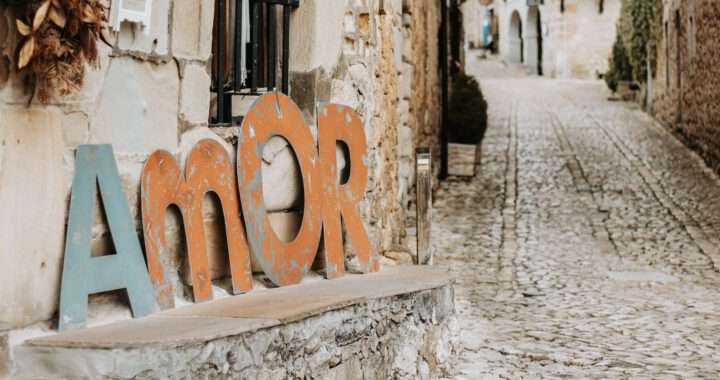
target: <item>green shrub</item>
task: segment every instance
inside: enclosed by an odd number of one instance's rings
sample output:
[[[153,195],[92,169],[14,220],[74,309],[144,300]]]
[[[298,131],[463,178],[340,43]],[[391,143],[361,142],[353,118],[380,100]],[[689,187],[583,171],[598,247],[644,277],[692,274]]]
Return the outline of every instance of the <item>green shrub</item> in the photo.
[[[487,110],[488,106],[478,83],[474,78],[463,73],[458,73],[452,81],[449,106],[448,135],[450,142],[469,144],[479,144],[484,136],[487,126]]]
[[[631,81],[633,78],[633,69],[630,63],[624,44],[619,33],[613,46],[612,55],[610,59],[609,71],[605,75],[605,80],[608,86],[613,92],[617,92],[617,86],[620,81]]]
[[[609,87],[615,92],[618,80],[631,80],[641,83],[646,83],[648,75],[648,63],[654,77],[656,62],[657,39],[661,26],[662,0],[622,0],[620,17],[617,27],[617,35],[609,70],[606,74],[606,81]]]

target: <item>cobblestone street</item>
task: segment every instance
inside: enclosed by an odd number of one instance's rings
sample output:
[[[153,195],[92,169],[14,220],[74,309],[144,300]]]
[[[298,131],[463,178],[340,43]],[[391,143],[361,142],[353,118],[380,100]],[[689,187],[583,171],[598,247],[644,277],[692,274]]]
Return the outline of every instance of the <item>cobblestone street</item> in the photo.
[[[432,232],[437,264],[449,266],[459,276],[456,294],[463,351],[457,379],[715,379],[720,377],[720,181],[699,158],[634,105],[609,101],[603,82],[555,81],[539,78],[482,78],[483,67],[478,63],[468,71],[477,75],[489,103],[490,126],[482,147],[482,159],[474,180],[453,177],[442,183],[436,196]]]

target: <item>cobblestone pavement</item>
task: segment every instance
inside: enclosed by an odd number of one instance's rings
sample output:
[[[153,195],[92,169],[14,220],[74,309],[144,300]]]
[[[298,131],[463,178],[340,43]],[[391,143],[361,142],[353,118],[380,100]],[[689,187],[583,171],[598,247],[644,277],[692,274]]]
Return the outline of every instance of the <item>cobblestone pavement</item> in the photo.
[[[463,347],[456,379],[720,379],[720,180],[704,166],[700,159],[638,109],[628,104],[607,101],[604,86],[600,82],[554,81],[538,78],[501,79],[483,78],[478,67],[474,67],[490,105],[490,127],[482,148],[481,162],[475,179],[452,178],[442,183],[436,197],[432,235],[437,264],[449,266],[459,276],[456,294]]]

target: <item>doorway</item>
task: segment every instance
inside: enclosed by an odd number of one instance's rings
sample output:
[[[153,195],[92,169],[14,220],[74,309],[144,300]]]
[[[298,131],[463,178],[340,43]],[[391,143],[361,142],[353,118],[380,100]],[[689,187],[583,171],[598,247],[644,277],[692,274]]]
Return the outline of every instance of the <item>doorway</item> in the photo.
[[[510,61],[514,63],[523,63],[525,62],[522,20],[518,11],[514,11],[511,16],[510,25]]]

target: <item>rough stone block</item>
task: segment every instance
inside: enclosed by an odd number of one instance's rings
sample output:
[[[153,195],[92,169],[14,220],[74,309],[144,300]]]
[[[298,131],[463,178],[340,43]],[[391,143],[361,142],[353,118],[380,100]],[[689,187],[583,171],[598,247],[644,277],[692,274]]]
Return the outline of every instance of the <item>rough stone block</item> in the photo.
[[[290,46],[294,47],[290,51],[290,71],[304,73],[318,68],[330,73],[336,65],[341,53],[343,39],[342,39],[345,8],[327,0],[304,0],[301,7],[294,11],[291,17],[290,33]]]
[[[412,129],[404,126],[398,128],[398,144],[399,156],[402,157],[414,158],[415,153],[413,148],[414,146],[414,138]]]
[[[269,221],[275,233],[281,241],[290,242],[295,238],[300,228],[302,221],[301,213],[296,211],[289,212],[277,212],[268,214]]]
[[[403,74],[399,78],[398,91],[398,95],[400,99],[409,99],[413,93],[412,82],[413,78],[412,71],[412,67],[406,63],[402,63],[402,67],[401,70]]]
[[[201,141],[205,139],[209,139],[217,142],[224,147],[231,159],[235,162],[236,156],[236,149],[224,139],[219,136],[207,127],[197,127],[186,132],[181,135],[179,147],[179,163],[181,167],[184,167],[185,160],[194,147]]]
[[[185,66],[181,82],[180,99],[180,116],[183,120],[192,124],[207,124],[209,116],[210,102],[210,90],[211,79],[205,67],[195,64],[189,64]]]
[[[213,21],[215,1],[209,0],[201,0],[197,1],[175,1],[173,4],[172,27],[172,52],[175,57],[187,59],[208,60],[211,54],[212,46],[212,37]]]
[[[272,212],[291,210],[298,208],[302,200],[303,188],[303,182],[294,152],[285,139],[278,137],[274,137],[267,142],[263,153],[262,168],[263,190],[263,194],[267,211]]]
[[[137,26],[130,23],[122,23],[120,29],[118,39],[118,46],[121,50],[125,50],[139,53],[145,55],[150,55],[165,56],[169,54],[169,28],[170,6],[170,0],[154,0],[152,3],[152,11],[149,35],[145,34],[141,26]],[[175,2],[176,5],[184,2]]]
[[[87,143],[89,136],[89,122],[87,114],[80,112],[73,112],[63,115],[62,128],[65,144],[68,148],[74,148],[81,144]]]
[[[288,242],[292,241],[296,237],[302,223],[302,216],[300,212],[294,211],[285,212],[284,210],[279,212],[272,212],[267,215],[274,232],[281,241]],[[259,263],[255,260],[253,255],[251,255],[251,259],[252,271],[255,273],[262,273],[263,270]]]
[[[95,143],[112,143],[116,153],[149,153],[158,149],[165,149],[174,153],[178,143],[178,110],[179,80],[176,63],[154,64],[146,62],[139,62],[130,58],[123,57],[112,59],[102,93],[99,98],[96,116],[92,121],[90,129],[90,142]]]
[[[61,125],[62,113],[55,107],[20,107],[0,108],[0,200],[3,209],[0,215],[0,295],[3,305],[0,309],[0,320],[15,325],[27,324],[51,318],[57,308],[59,279],[64,242],[67,188],[69,180],[64,165],[64,145]]]

